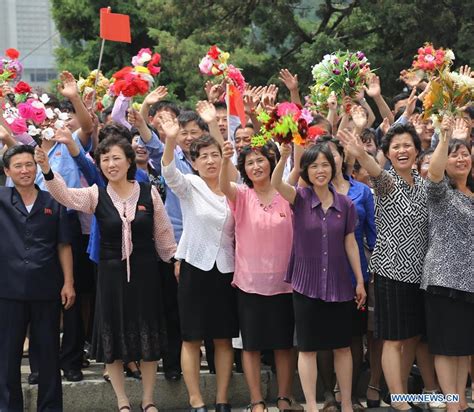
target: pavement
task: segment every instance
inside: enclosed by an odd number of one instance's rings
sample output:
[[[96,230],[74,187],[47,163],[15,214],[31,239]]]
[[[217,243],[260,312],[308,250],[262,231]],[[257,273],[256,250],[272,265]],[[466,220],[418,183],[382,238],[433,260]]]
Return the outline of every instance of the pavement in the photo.
[[[104,365],[92,362],[90,367],[83,369],[84,378],[82,382],[73,383],[63,380],[64,412],[96,412],[117,411],[114,393],[111,384],[106,382],[102,376]],[[155,394],[155,400],[160,412],[188,412],[187,392],[183,379],[177,382],[170,382],[165,379],[163,373],[158,373]],[[229,393],[230,402],[233,406],[233,410],[244,411],[249,401],[248,389],[243,374],[233,372]],[[276,377],[268,367],[263,367],[261,380],[263,397],[267,402],[269,412],[278,412],[275,403],[277,395]],[[30,412],[36,411],[37,385],[28,385],[27,380],[29,372],[28,359],[25,358],[22,365],[22,374],[25,411]],[[203,364],[201,372],[201,388],[206,404],[210,407],[209,411],[213,411],[214,399],[216,391],[216,375],[210,374]],[[138,412],[141,399],[141,383],[133,378],[126,378],[126,390],[131,402],[133,410]],[[304,398],[298,377],[296,377],[294,387],[294,395],[296,399],[304,407]],[[382,402],[382,407],[369,410],[373,412],[387,412],[388,406]],[[323,407],[323,398],[318,405],[320,411]],[[322,397],[322,392],[320,387],[317,395]],[[366,377],[364,377],[365,385],[367,385]],[[363,399],[361,403],[365,406]]]

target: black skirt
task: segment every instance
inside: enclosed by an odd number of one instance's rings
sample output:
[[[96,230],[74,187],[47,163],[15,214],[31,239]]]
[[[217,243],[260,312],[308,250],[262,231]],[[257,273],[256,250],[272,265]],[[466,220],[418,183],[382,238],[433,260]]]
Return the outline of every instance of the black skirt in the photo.
[[[435,355],[456,356],[468,356],[474,354],[474,303],[437,294],[433,294],[428,291],[425,295],[426,320],[428,344],[431,353]]]
[[[341,302],[326,302],[322,300],[307,297],[293,290],[293,301],[295,317],[297,345],[299,351],[307,352],[311,352],[349,347],[351,343],[352,331],[352,315],[353,301]]]
[[[162,293],[162,281],[160,277],[158,260],[153,253],[143,253],[139,254],[134,252],[130,257],[131,273],[130,283],[127,281],[126,262],[119,259],[100,260],[98,269],[97,289],[92,354],[98,362],[112,363],[116,360],[121,360],[127,363],[131,361],[158,361],[167,342],[164,315]]]
[[[192,341],[208,339],[229,339],[239,336],[236,295],[236,290],[231,285],[233,273],[221,274],[215,265],[210,271],[203,271],[182,260],[180,270],[180,275],[178,287],[178,299],[181,333],[183,341]]]
[[[362,309],[357,309],[357,303],[353,300],[352,311],[352,336],[357,337],[361,337],[367,333],[368,323],[368,309],[367,305]],[[367,293],[368,293],[368,289],[369,283],[365,283],[364,286]]]
[[[287,293],[270,296],[247,293],[237,288],[237,295],[239,322],[243,344],[243,350],[248,351],[277,350],[293,348],[294,326],[294,318],[292,298],[292,293]]]
[[[389,340],[402,340],[425,334],[424,293],[420,288],[420,285],[393,280],[376,274],[374,278],[375,308],[375,337],[380,339]]]

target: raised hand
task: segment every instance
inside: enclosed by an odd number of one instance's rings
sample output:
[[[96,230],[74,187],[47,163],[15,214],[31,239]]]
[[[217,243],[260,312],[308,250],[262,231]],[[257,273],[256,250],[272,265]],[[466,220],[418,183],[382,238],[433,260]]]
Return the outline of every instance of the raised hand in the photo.
[[[148,94],[144,100],[144,104],[146,104],[150,106],[164,99],[168,94],[168,89],[164,86],[158,86],[157,88]]]
[[[73,99],[79,95],[78,86],[77,88],[77,83],[74,77],[71,73],[67,71],[63,71],[60,75],[60,81],[58,85],[58,91],[65,97],[70,100]]]
[[[452,138],[455,139],[468,140],[470,136],[470,129],[466,121],[462,118],[456,118],[454,122],[453,127]]]
[[[220,100],[221,96],[223,95],[225,91],[225,87],[224,83],[217,84],[213,84],[209,81],[207,81],[204,88],[209,102],[214,103]]]
[[[353,121],[357,129],[361,130],[365,128],[367,124],[367,116],[366,112],[362,107],[358,105],[354,105],[351,109],[350,113]]]
[[[386,117],[385,117],[382,122],[380,126],[380,128],[382,131],[383,135],[385,135],[388,131],[390,127],[390,122],[388,118]]]
[[[159,114],[158,120],[165,135],[167,139],[175,139],[179,132],[180,127],[177,118],[173,116],[167,112],[163,112]]]
[[[48,157],[45,151],[40,146],[36,146],[35,149],[34,159],[35,161],[40,167],[43,173],[46,174],[51,170],[49,163]]]
[[[406,71],[408,70],[402,70],[400,73],[400,80],[402,80],[405,84],[411,88],[415,88],[421,82],[422,78],[419,77],[416,73],[417,72]]]
[[[233,157],[234,153],[234,148],[232,142],[228,141],[226,141],[223,146],[222,148],[223,154],[223,159],[225,159],[229,160]]]
[[[441,132],[441,134],[444,140],[449,139],[451,138],[453,134],[454,124],[454,119],[452,115],[445,115],[442,120],[441,127],[440,126]]]
[[[328,109],[331,111],[337,111],[338,104],[337,101],[337,97],[334,91],[331,91],[331,92],[327,100]]]
[[[403,114],[406,118],[410,118],[413,114],[416,106],[416,102],[418,98],[416,95],[416,88],[413,88],[413,89],[407,101],[406,107],[404,112]]]
[[[381,96],[381,91],[380,80],[379,76],[373,75],[369,78],[368,83],[368,87],[364,85],[364,89],[368,96],[372,98],[376,98],[380,96]]]
[[[271,111],[274,107],[276,102],[276,98],[278,93],[278,88],[276,85],[272,84],[268,86],[264,92],[261,97],[261,102],[265,111]]]
[[[292,152],[292,148],[290,144],[288,143],[282,143],[280,146],[280,153],[281,157],[283,160],[287,160],[290,156]]]
[[[279,80],[282,81],[290,92],[293,91],[298,90],[298,76],[297,74],[293,75],[288,69],[281,69],[279,73]]]
[[[55,130],[55,134],[53,140],[59,143],[61,143],[67,145],[71,144],[74,141],[70,130],[66,127],[63,127]]]
[[[203,120],[208,124],[216,120],[217,113],[214,105],[208,101],[206,100],[204,101],[199,101],[196,105],[196,111]]]
[[[0,125],[0,142],[3,143],[10,137],[10,133],[8,131],[5,127]]]
[[[257,95],[245,94],[243,97],[244,106],[245,110],[246,113],[250,113],[254,111],[256,108],[260,100]]]
[[[459,68],[459,72],[460,74],[465,76],[470,77],[474,76],[474,73],[468,65],[464,65]]]
[[[348,154],[358,158],[364,155],[366,151],[364,146],[359,136],[352,132],[347,129],[338,131],[337,137],[341,142],[343,144],[344,148]]]
[[[419,136],[423,133],[424,127],[425,127],[422,119],[420,114],[416,114],[411,117],[410,121],[413,125],[414,126],[416,131]]]
[[[146,126],[146,123],[140,112],[137,111],[133,109],[130,109],[128,113],[128,121],[131,125],[137,127],[135,128],[139,129],[143,127]]]

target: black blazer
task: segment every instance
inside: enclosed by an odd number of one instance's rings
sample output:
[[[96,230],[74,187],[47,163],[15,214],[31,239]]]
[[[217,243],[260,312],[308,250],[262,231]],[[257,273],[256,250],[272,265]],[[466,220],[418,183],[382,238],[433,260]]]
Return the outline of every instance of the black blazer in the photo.
[[[66,209],[53,199],[49,193],[39,190],[36,200],[29,214],[18,191],[14,188],[0,187],[0,298],[22,300],[51,300],[60,298],[60,291],[63,284],[63,277],[58,257],[57,248],[58,243],[71,243]]]

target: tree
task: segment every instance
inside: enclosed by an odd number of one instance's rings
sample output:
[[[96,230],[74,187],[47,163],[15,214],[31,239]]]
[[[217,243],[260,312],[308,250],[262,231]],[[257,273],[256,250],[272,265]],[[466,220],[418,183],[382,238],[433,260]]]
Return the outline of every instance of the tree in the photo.
[[[162,72],[158,78],[159,84],[166,84],[180,102],[192,101],[203,96],[202,87],[205,81],[198,71],[198,63],[210,45],[214,44],[231,53],[232,63],[241,69],[250,84],[264,84],[277,81],[278,69],[285,67],[299,74],[303,95],[311,83],[311,66],[319,62],[324,54],[340,49],[363,50],[382,79],[384,94],[391,96],[399,92],[402,86],[397,79],[401,70],[410,66],[417,49],[426,41],[455,50],[457,64],[474,64],[474,56],[471,37],[474,24],[474,8],[467,2],[459,0],[446,0],[442,2],[397,0],[318,0],[242,0],[238,2],[231,0],[133,0],[127,1],[109,0],[113,12],[129,14],[131,18],[133,44],[106,42],[103,70],[109,75],[130,62],[131,57],[142,47],[154,47],[162,56]],[[71,69],[74,74],[85,74],[96,66],[100,42],[98,38],[100,0],[51,0],[54,18],[59,30],[67,45],[58,51],[58,64],[61,69]]]

